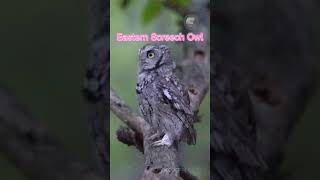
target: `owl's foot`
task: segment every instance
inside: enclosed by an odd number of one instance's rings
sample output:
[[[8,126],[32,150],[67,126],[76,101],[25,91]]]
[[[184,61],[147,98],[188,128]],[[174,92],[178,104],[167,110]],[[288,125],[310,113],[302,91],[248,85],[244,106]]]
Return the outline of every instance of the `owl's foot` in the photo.
[[[148,136],[148,140],[153,141],[157,139],[159,139],[164,136],[164,133],[158,131],[158,132],[155,133],[149,137]]]
[[[169,147],[173,144],[173,139],[171,138],[170,137],[168,134],[165,134],[161,140],[156,141],[151,144],[154,146],[160,146],[165,145]]]

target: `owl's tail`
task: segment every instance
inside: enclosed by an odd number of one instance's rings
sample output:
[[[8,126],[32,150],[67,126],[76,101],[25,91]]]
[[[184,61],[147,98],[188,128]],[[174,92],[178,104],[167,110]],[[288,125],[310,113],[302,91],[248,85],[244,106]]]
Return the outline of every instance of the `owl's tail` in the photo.
[[[193,125],[191,125],[187,130],[187,136],[186,134],[187,140],[187,144],[191,145],[195,145],[196,143],[196,136],[197,138],[196,130],[195,130]]]

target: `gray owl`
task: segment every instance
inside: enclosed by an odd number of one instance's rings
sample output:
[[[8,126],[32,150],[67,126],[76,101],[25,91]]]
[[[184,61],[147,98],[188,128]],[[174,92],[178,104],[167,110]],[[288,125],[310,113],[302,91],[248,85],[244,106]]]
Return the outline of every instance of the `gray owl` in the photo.
[[[185,141],[189,144],[195,144],[196,140],[196,133],[193,126],[194,114],[191,108],[188,93],[183,85],[174,73],[175,65],[170,56],[170,51],[168,47],[164,45],[146,45],[139,50],[139,70],[138,81],[136,89],[141,113],[145,119],[150,125],[156,133],[149,138],[153,140],[157,138],[158,140],[154,141],[153,146],[159,146],[163,145],[170,146],[175,142]]]

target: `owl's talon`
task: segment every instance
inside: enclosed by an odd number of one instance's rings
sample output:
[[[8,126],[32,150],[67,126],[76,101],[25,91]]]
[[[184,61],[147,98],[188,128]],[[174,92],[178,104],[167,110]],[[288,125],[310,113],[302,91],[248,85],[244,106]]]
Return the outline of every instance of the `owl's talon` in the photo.
[[[162,134],[164,133],[158,132],[155,133],[149,137],[148,136],[148,140],[152,141],[164,135]]]
[[[161,140],[156,141],[152,143],[152,146],[160,146],[165,145],[169,147],[173,144],[173,141],[166,133]]]

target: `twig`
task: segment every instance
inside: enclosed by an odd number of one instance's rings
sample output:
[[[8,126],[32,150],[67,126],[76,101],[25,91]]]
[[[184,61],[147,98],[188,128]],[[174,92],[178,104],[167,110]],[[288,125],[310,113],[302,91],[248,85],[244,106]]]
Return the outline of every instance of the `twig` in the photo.
[[[63,179],[74,180],[102,180],[103,178],[97,174],[94,170],[83,164],[74,157],[73,157],[71,153],[67,153],[65,148],[53,137],[49,133],[47,129],[38,122],[34,121],[29,112],[22,106],[18,103],[17,99],[6,90],[0,87],[0,146],[1,150],[7,157],[10,160],[29,178],[35,180],[44,180],[42,179],[51,180]]]

